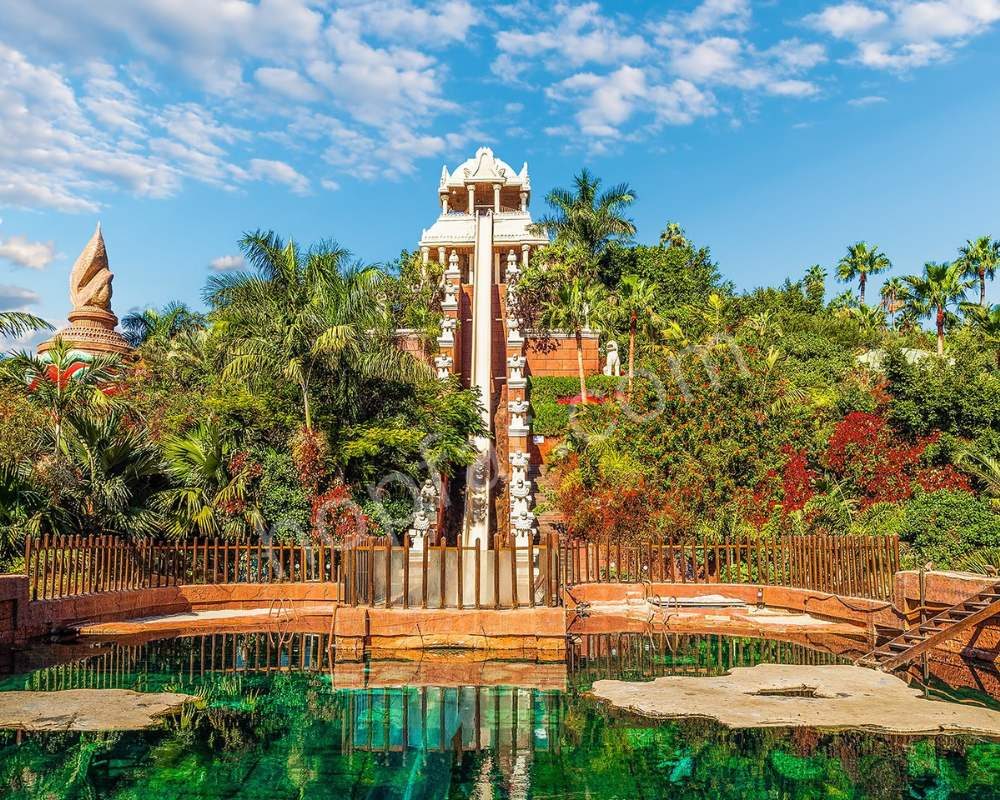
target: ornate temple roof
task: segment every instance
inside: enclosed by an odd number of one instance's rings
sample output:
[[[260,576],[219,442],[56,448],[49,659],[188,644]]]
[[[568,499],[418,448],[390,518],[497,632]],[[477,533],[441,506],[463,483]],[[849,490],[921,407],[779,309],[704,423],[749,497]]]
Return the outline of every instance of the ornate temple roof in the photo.
[[[505,186],[516,186],[530,191],[530,180],[526,161],[523,165],[520,172],[516,172],[510,165],[495,156],[490,147],[480,147],[472,158],[468,159],[449,173],[447,166],[443,166],[438,191],[446,191],[452,188],[463,187],[469,183],[499,183]]]

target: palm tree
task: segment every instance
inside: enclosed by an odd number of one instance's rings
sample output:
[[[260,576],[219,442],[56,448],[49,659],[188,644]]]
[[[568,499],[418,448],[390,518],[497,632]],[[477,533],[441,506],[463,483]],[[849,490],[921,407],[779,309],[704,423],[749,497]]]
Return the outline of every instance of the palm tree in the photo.
[[[848,309],[850,316],[857,322],[860,329],[864,332],[873,333],[884,329],[886,325],[885,318],[885,310],[880,306],[873,306],[862,305]]]
[[[1000,240],[992,241],[990,236],[986,235],[973,240],[968,240],[965,246],[960,249],[959,261],[963,264],[965,277],[973,278],[978,281],[980,290],[979,306],[986,307],[986,278],[993,279],[1000,264]]]
[[[172,302],[160,309],[148,308],[142,311],[135,311],[125,316],[122,321],[123,335],[130,345],[136,348],[150,342],[166,343],[182,331],[200,327],[204,321],[202,315],[192,311],[185,303]]]
[[[1000,460],[993,454],[969,446],[964,450],[960,451],[956,459],[957,465],[984,483],[984,493],[991,497],[993,506],[1000,510]]]
[[[885,271],[891,267],[891,263],[887,256],[878,249],[877,245],[870,246],[864,241],[848,246],[846,255],[839,261],[837,269],[840,280],[849,282],[857,278],[859,282],[859,301],[860,305],[865,305],[865,290],[868,276]]]
[[[534,227],[552,234],[569,244],[583,247],[592,260],[596,260],[610,241],[617,238],[627,238],[635,235],[636,229],[634,223],[623,214],[636,199],[636,192],[626,183],[618,184],[601,193],[601,180],[590,173],[587,169],[583,169],[574,179],[574,190],[555,188],[546,196],[546,201],[553,209],[555,214],[542,216]]]
[[[759,313],[749,316],[744,323],[745,327],[761,340],[771,340],[783,337],[783,329],[775,314],[770,310],[765,310]]]
[[[937,352],[940,357],[944,351],[944,331],[946,315],[949,308],[955,306],[963,300],[967,291],[972,286],[973,281],[964,277],[965,266],[960,262],[946,263],[926,262],[923,276],[908,276],[904,278],[907,289],[905,301],[909,309],[918,317],[926,318],[934,316],[937,338]]]
[[[154,534],[160,527],[160,518],[151,501],[162,474],[162,464],[158,450],[141,431],[127,424],[118,410],[95,412],[86,410],[69,415],[59,454],[53,463],[54,474],[50,480],[59,480],[60,484],[53,493],[60,517],[70,521],[70,527],[80,534],[98,532],[114,534],[126,538]]]
[[[581,277],[577,277],[560,285],[554,298],[546,303],[542,310],[542,323],[545,328],[573,332],[575,338],[582,405],[588,403],[583,357],[582,332],[587,328],[590,315],[601,308],[604,301],[603,293],[599,285],[586,283]]]
[[[0,336],[9,337],[19,336],[32,331],[41,330],[51,330],[53,326],[44,319],[25,312],[11,311],[0,312]]]
[[[660,235],[659,242],[660,247],[673,248],[682,247],[687,247],[688,242],[683,229],[677,222],[669,221]]]
[[[997,367],[1000,368],[1000,303],[989,307],[978,305],[966,304],[962,306],[968,322],[982,335],[984,340],[995,349]]]
[[[634,366],[637,334],[640,329],[648,335],[653,335],[663,323],[655,309],[656,288],[652,283],[636,275],[628,275],[621,281],[614,300],[618,311],[627,318],[629,339],[627,393],[628,398],[631,399],[634,379]]]
[[[882,306],[889,315],[892,327],[895,328],[895,315],[901,304],[903,295],[905,294],[905,287],[903,279],[897,276],[887,279],[883,284],[880,291],[881,302]]]
[[[28,400],[48,411],[53,427],[53,447],[57,451],[61,448],[64,423],[68,415],[92,407],[108,407],[116,405],[113,388],[121,380],[123,361],[116,355],[95,356],[85,360],[61,339],[56,339],[42,358],[21,350],[1,363],[4,377],[24,389]]]
[[[230,467],[233,449],[214,424],[203,423],[187,434],[168,437],[163,444],[163,455],[171,485],[156,496],[156,506],[165,514],[167,530],[177,536],[186,536],[195,531],[204,536],[240,537],[263,524],[259,509],[247,501],[249,481],[245,469],[232,474]]]
[[[825,296],[825,281],[827,277],[827,272],[820,264],[814,264],[806,270],[804,277],[806,297],[817,307],[822,306]]]
[[[267,379],[292,382],[300,395],[305,429],[312,432],[311,385],[317,366],[322,362],[335,367],[349,365],[365,378],[418,380],[428,372],[423,364],[395,347],[390,334],[390,320],[381,291],[384,273],[374,267],[348,266],[349,253],[332,242],[305,253],[290,239],[286,245],[274,232],[245,234],[240,244],[245,257],[255,271],[214,276],[205,293],[224,332],[226,359],[223,376],[254,384]]]

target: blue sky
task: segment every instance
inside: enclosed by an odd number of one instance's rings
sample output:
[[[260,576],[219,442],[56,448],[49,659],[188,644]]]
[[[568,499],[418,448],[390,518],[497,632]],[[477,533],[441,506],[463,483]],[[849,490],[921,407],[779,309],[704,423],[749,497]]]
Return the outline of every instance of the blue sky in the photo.
[[[711,246],[725,276],[742,288],[780,281],[814,263],[833,266],[849,242],[862,238],[879,243],[901,273],[917,272],[925,260],[948,260],[967,237],[1000,233],[1000,46],[1000,0],[864,0],[833,4],[736,0],[672,3],[545,3],[523,0],[487,6],[465,2],[246,0],[0,0],[0,308],[23,308],[60,323],[68,310],[67,272],[99,219],[103,224],[113,271],[117,312],[178,299],[198,304],[205,279],[215,269],[238,265],[236,242],[243,230],[269,227],[306,242],[333,237],[368,262],[389,260],[416,241],[437,212],[436,187],[442,163],[453,167],[485,143],[516,167],[529,161],[536,213],[546,192],[586,164],[608,182],[629,181],[640,195],[634,213],[641,241],[655,241],[666,220],[679,220],[697,243]]]

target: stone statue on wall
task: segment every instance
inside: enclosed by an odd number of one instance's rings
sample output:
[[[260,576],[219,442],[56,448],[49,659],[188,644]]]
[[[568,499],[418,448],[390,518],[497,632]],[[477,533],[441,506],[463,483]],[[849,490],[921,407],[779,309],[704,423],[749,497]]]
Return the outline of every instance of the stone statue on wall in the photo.
[[[526,429],[527,425],[527,415],[530,409],[530,403],[526,400],[514,400],[508,402],[508,409],[511,415],[509,425],[510,429]]]
[[[442,307],[448,309],[458,307],[458,301],[457,297],[459,288],[457,283],[455,283],[449,280],[446,280],[443,286],[444,296],[442,302]]]
[[[434,357],[434,362],[437,372],[438,379],[445,380],[450,377],[453,360],[452,356],[446,354],[442,354]]]
[[[454,342],[454,335],[457,323],[457,319],[445,316],[440,320],[441,334],[438,340],[440,344],[447,345],[452,345]]]
[[[612,340],[606,344],[606,361],[602,371],[605,376],[611,376],[620,377],[622,373],[620,357],[618,351],[618,345],[616,341]]]
[[[518,354],[507,358],[507,364],[509,371],[509,378],[508,385],[513,387],[524,386],[526,382],[524,376],[524,372],[526,364],[526,358],[522,355]]]
[[[508,328],[507,339],[508,343],[515,343],[515,344],[523,342],[523,336],[521,332],[522,320],[515,316],[508,316],[507,323]]]

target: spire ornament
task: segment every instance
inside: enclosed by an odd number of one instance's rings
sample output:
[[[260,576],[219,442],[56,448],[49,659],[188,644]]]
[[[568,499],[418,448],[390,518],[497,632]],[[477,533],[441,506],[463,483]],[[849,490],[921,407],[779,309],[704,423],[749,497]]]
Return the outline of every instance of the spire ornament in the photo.
[[[119,321],[111,308],[113,274],[110,270],[106,247],[99,222],[94,233],[75,262],[70,275],[70,299],[73,307],[68,316],[70,324],[38,347],[39,353],[44,353],[58,339],[85,355],[113,354],[126,355],[133,351],[125,339],[115,329]]]

